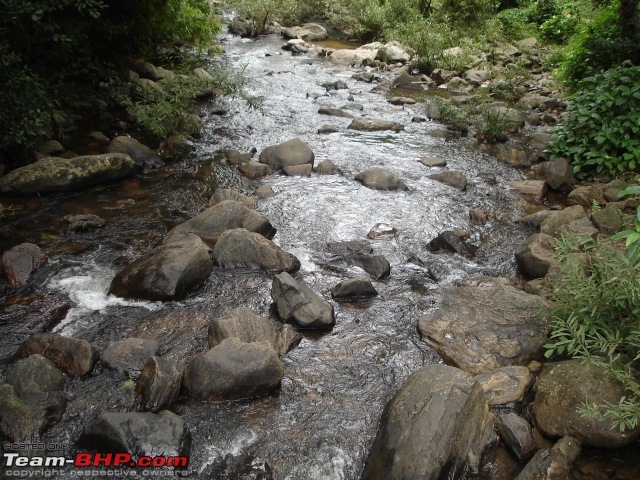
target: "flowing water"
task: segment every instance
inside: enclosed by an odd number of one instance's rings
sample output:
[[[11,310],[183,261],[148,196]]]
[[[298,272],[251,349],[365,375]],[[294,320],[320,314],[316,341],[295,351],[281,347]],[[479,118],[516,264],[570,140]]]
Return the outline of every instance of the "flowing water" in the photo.
[[[168,229],[204,209],[215,187],[232,187],[252,194],[258,182],[246,180],[219,158],[226,147],[248,152],[298,137],[311,144],[317,163],[330,158],[343,173],[305,178],[272,174],[260,182],[271,186],[276,195],[258,202],[258,209],[279,229],[274,241],[300,259],[303,267],[297,276],[329,299],[332,286],[363,271],[346,263],[329,250],[326,243],[364,239],[377,222],[394,226],[398,235],[369,240],[375,254],[384,255],[393,265],[390,278],[374,283],[380,295],[365,302],[335,303],[337,324],[329,333],[307,333],[298,347],[284,356],[285,374],[279,392],[262,398],[216,404],[184,400],[173,408],[185,419],[193,438],[189,476],[193,478],[239,479],[358,479],[384,407],[410,373],[439,358],[421,342],[415,329],[418,318],[430,310],[435,288],[481,274],[514,277],[513,251],[529,233],[512,224],[523,212],[527,204],[505,188],[507,182],[523,178],[520,173],[478,150],[474,140],[443,135],[440,124],[411,122],[412,117],[422,114],[420,106],[398,107],[388,104],[384,95],[370,92],[374,85],[351,80],[354,69],[333,64],[326,59],[283,53],[281,38],[267,37],[254,42],[223,36],[225,57],[251,79],[250,92],[264,97],[263,111],[249,110],[242,101],[229,100],[229,113],[221,117],[205,111],[206,130],[193,156],[132,179],[80,193],[26,198],[1,198],[3,205],[12,207],[2,221],[0,246],[4,249],[26,240],[39,244],[49,255],[48,265],[37,273],[35,286],[23,295],[69,300],[72,306],[65,318],[52,328],[54,332],[87,339],[101,349],[110,341],[130,336],[158,339],[163,355],[186,361],[207,348],[207,321],[240,306],[248,306],[265,315],[271,314],[271,274],[241,270],[215,270],[202,289],[184,301],[160,303],[122,300],[106,294],[111,279],[120,268],[159,242]],[[83,427],[101,411],[129,411],[134,401],[131,380],[100,366],[89,378],[67,385],[70,401],[62,421],[45,434],[45,440],[67,443],[71,453]],[[341,107],[358,102],[364,106],[360,114],[404,123],[403,133],[365,133],[346,130],[349,119],[318,115],[320,106]],[[426,243],[440,232],[457,227],[468,230],[479,249],[475,259],[427,252]],[[358,172],[373,166],[384,167],[404,179],[409,191],[393,192],[369,190],[352,179]],[[450,169],[464,172],[470,183],[464,193],[427,178],[433,171],[417,162],[423,156],[443,156]],[[94,233],[66,233],[61,221],[64,214],[92,213],[107,219],[106,227]],[[18,343],[30,332],[2,336],[3,369]],[[468,214],[470,208],[490,210],[492,220],[485,226],[471,225]],[[320,84],[341,79],[347,82],[350,90],[327,91]],[[317,127],[328,122],[341,128],[340,133],[317,135]],[[2,332],[8,332],[7,318],[0,320]],[[486,183],[486,172],[495,176],[496,182]]]

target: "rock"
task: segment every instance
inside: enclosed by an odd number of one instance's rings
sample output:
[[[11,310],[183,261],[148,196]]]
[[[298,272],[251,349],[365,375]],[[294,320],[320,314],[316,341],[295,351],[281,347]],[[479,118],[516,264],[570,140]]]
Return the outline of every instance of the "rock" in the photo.
[[[368,253],[360,252],[349,255],[348,260],[352,263],[358,266],[364,270],[376,280],[379,280],[388,277],[390,274],[390,263],[384,256],[378,255],[372,255]]]
[[[602,190],[601,186],[596,184],[597,185],[584,186],[580,186],[571,191],[567,198],[568,202],[572,205],[579,205],[590,209],[594,202],[600,205],[604,205],[607,203],[604,197],[604,193]]]
[[[599,231],[606,235],[612,235],[622,230],[623,226],[620,209],[608,205],[603,209],[592,211],[591,218],[593,223]]]
[[[438,84],[444,84],[449,82],[453,78],[457,76],[457,72],[450,70],[448,70],[437,68],[430,75],[433,80]]]
[[[377,50],[359,48],[357,49],[341,49],[333,50],[328,52],[328,58],[337,63],[352,65],[359,65],[364,61],[373,61],[377,54]]]
[[[263,164],[253,161],[251,161],[246,163],[240,164],[238,168],[241,173],[245,176],[251,179],[259,179],[264,177],[272,173],[272,168],[268,165]]]
[[[38,354],[35,354],[17,361],[7,369],[6,376],[6,382],[14,387],[16,394],[21,398],[30,392],[39,392],[60,391],[64,391],[64,378],[62,372],[57,368],[53,362]]]
[[[515,480],[557,480],[570,478],[570,473],[572,464],[580,454],[581,450],[580,444],[573,437],[564,437],[551,448],[539,450],[516,478]]]
[[[428,178],[435,180],[457,189],[461,191],[465,190],[467,186],[467,180],[465,176],[460,172],[454,171],[444,171],[433,175],[429,175]]]
[[[476,209],[470,209],[468,213],[472,223],[480,225],[485,225],[489,220],[490,212],[486,210]]]
[[[348,129],[360,131],[371,132],[391,130],[397,132],[404,130],[404,126],[398,123],[378,119],[356,118],[349,124]]]
[[[427,365],[410,376],[386,408],[363,475],[362,480],[458,478],[467,469],[474,470],[478,468],[483,451],[495,440],[493,416],[489,412],[482,388],[471,376],[455,368],[442,365]]]
[[[162,159],[152,150],[148,147],[142,144],[135,139],[124,135],[120,135],[113,139],[107,150],[110,153],[119,153],[128,155],[140,167],[145,167],[156,168],[162,165],[163,163]]]
[[[193,233],[197,235],[205,242],[210,245],[215,245],[221,235],[227,230],[241,228],[258,233],[269,239],[273,238],[276,231],[267,218],[257,212],[230,200],[219,203],[174,228],[167,235]]]
[[[96,141],[98,144],[102,145],[106,145],[110,143],[110,139],[103,133],[99,131],[93,131],[89,133],[89,137]]]
[[[259,155],[259,162],[265,164],[277,167],[284,167],[298,165],[311,164],[312,167],[315,159],[314,154],[308,144],[297,138],[295,138],[281,144],[265,148]]]
[[[498,160],[515,167],[528,167],[532,165],[531,159],[529,154],[525,150],[520,148],[506,147],[502,147],[499,151],[497,156]]]
[[[284,374],[284,366],[269,341],[245,343],[235,337],[227,338],[210,350],[194,357],[185,370],[183,378],[183,388],[186,396],[201,400],[214,401],[238,399],[268,394],[277,389]]]
[[[339,132],[339,128],[333,125],[329,124],[323,124],[318,130],[318,134],[326,134],[335,133]]]
[[[142,77],[147,78],[157,82],[163,80],[170,80],[176,77],[173,71],[160,67],[154,65],[150,63],[143,60],[137,60],[130,66]]]
[[[283,50],[293,52],[291,53],[295,54],[307,53],[311,47],[307,42],[301,39],[290,39],[286,44],[281,47]]]
[[[228,200],[231,200],[250,209],[255,210],[257,207],[257,201],[253,198],[252,198],[232,189],[225,189],[219,188],[215,190],[215,191],[209,202],[209,206],[211,207]]]
[[[242,19],[237,18],[229,23],[228,28],[229,33],[239,36],[244,37],[250,37],[254,35],[253,29],[253,25],[249,21]]]
[[[491,78],[491,72],[487,70],[471,69],[464,72],[463,78],[470,84],[476,87],[487,81]]]
[[[333,306],[332,306],[304,283],[296,280],[287,273],[282,273],[274,276],[271,292],[271,296],[275,303],[278,314],[283,320],[287,321],[294,320],[301,328],[332,328],[335,324],[335,318]]]
[[[502,367],[516,365],[525,365],[542,355],[542,347],[545,341],[545,322],[538,313],[545,305],[544,300],[502,283],[496,279],[486,278],[477,285],[469,283],[459,286],[446,286],[441,289],[441,298],[437,310],[419,321],[418,329],[424,342],[433,348],[444,361],[475,375],[491,372]]]
[[[398,106],[407,105],[413,105],[417,102],[413,99],[408,97],[404,97],[396,96],[397,97],[392,97],[388,99],[388,102],[393,105],[400,105]]]
[[[548,99],[548,97],[538,94],[532,93],[534,94],[529,94],[525,95],[519,99],[519,103],[523,104],[526,107],[530,109],[537,109],[542,103]]]
[[[283,168],[284,173],[288,176],[296,176],[309,177],[313,170],[312,164],[306,164],[304,165],[298,165],[294,166],[284,167]]]
[[[369,188],[380,190],[408,190],[408,188],[404,182],[396,175],[381,168],[375,167],[366,170],[356,175],[354,179]]]
[[[197,237],[190,236],[184,239],[158,246],[131,263],[118,273],[112,281],[110,286],[109,293],[119,297],[161,301],[181,299],[201,286],[214,268],[210,248]],[[184,232],[175,232],[171,231],[175,234]]]
[[[243,154],[236,150],[232,149],[226,150],[224,153],[226,158],[228,162],[234,165],[239,165],[245,163],[251,162],[253,156],[256,152],[255,147],[249,152]]]
[[[512,413],[497,416],[495,424],[499,434],[503,441],[507,446],[516,456],[520,460],[528,458],[533,454],[535,447],[529,423],[523,418],[512,412]]]
[[[339,117],[349,118],[351,119],[355,117],[350,113],[344,111],[344,110],[336,108],[323,107],[318,110],[318,113],[322,115],[334,116]]]
[[[550,188],[554,190],[562,191],[566,191],[571,189],[575,183],[575,179],[572,168],[567,160],[563,158],[558,158],[545,162],[542,167],[542,171]]]
[[[557,235],[563,225],[567,225],[575,220],[579,220],[586,217],[583,207],[576,205],[560,211],[554,211],[541,223],[540,228],[541,233],[545,233],[552,236]]]
[[[183,368],[182,364],[174,360],[156,356],[152,356],[147,359],[142,368],[141,373],[137,380],[135,390],[140,396],[140,405],[142,410],[156,413],[171,407],[178,398],[180,388],[182,379],[182,372]]]
[[[321,162],[316,168],[316,173],[320,175],[333,175],[341,173],[339,169],[331,160],[326,159]]]
[[[474,88],[467,81],[459,77],[456,76],[452,78],[447,82],[447,90],[454,92],[458,92],[463,93],[470,92]]]
[[[555,257],[554,248],[555,241],[553,237],[543,233],[532,235],[526,239],[524,244],[515,251],[515,258],[520,271],[531,279],[540,278],[546,276],[551,266],[559,264]]]
[[[46,263],[47,257],[37,245],[30,243],[22,243],[11,248],[3,253],[2,258],[2,267],[10,287],[14,289],[20,288],[26,285],[32,275]]]
[[[97,349],[84,340],[66,337],[51,333],[39,333],[32,336],[20,346],[14,358],[26,358],[31,355],[38,354],[52,361],[56,367],[68,376],[73,379],[84,376],[91,372],[99,357]]]
[[[37,146],[36,150],[40,153],[44,154],[46,157],[50,157],[62,154],[65,150],[63,146],[58,141],[54,140],[49,140],[44,142]]]
[[[241,228],[226,230],[220,237],[213,250],[213,257],[217,265],[226,268],[246,267],[264,269],[274,272],[294,272],[300,269],[300,261],[293,255],[283,250],[270,240],[259,234]]]
[[[370,230],[367,235],[368,238],[373,239],[380,237],[392,237],[397,234],[397,230],[390,225],[382,223],[376,223]]]
[[[105,225],[106,221],[102,218],[96,215],[90,214],[81,214],[77,215],[68,215],[63,218],[64,222],[68,225],[66,229],[70,232],[82,232],[100,229]]]
[[[640,435],[640,425],[623,433],[614,425],[612,419],[600,419],[580,415],[579,410],[586,398],[590,404],[602,405],[608,403],[617,405],[622,397],[627,395],[622,385],[603,370],[594,365],[582,364],[578,359],[554,363],[547,363],[543,368],[535,388],[535,398],[531,406],[531,412],[535,419],[537,427],[545,434],[552,437],[569,435],[586,445],[605,448],[618,448],[633,443]]]
[[[421,159],[420,158],[419,162],[428,167],[444,167],[448,164],[447,163],[443,158],[437,157],[426,157]]]
[[[599,233],[598,229],[596,229],[590,219],[585,216],[581,219],[575,220],[567,224],[560,227],[560,234],[568,233],[575,236],[592,238],[594,240],[596,239]]]
[[[503,405],[515,402],[521,402],[529,389],[533,383],[533,378],[528,368],[524,366],[512,366],[500,368],[492,372],[476,376],[475,380],[479,382],[482,386],[489,405]]]
[[[289,351],[302,340],[302,336],[294,331],[290,325],[282,325],[278,328],[268,319],[259,315],[251,309],[244,307],[240,307],[233,310],[226,315],[213,319],[210,323],[208,331],[208,344],[211,349],[227,338],[234,337],[245,343],[268,341],[279,355],[283,355]]]
[[[555,212],[548,210],[542,210],[532,214],[524,216],[514,220],[514,223],[520,224],[525,226],[539,230],[542,223],[550,216]]]
[[[282,29],[282,36],[289,39],[302,39],[308,41],[319,41],[328,38],[328,34],[325,28],[320,25],[312,23],[307,23],[300,26],[296,26]]]
[[[403,72],[394,79],[392,85],[393,87],[398,88],[413,90],[423,90],[423,86],[422,81],[419,77],[413,76],[407,73],[408,72]]]
[[[119,153],[91,155],[76,157],[71,159],[53,158],[45,158],[34,163],[14,170],[0,178],[0,190],[4,193],[42,193],[74,190],[112,181],[132,175],[137,171],[138,167],[128,155]]]
[[[331,291],[332,298],[337,298],[341,299],[359,297],[367,297],[376,296],[378,293],[371,283],[369,277],[365,276],[360,276],[351,278],[338,283]]]
[[[258,198],[263,198],[261,199],[273,197],[275,194],[271,186],[269,185],[262,185],[256,189],[255,193]]]
[[[366,72],[357,72],[352,75],[351,78],[355,80],[367,83],[372,83],[376,77],[373,73],[364,71]]]
[[[343,80],[335,80],[337,81],[323,83],[322,86],[327,90],[343,90],[348,89],[348,87],[347,83]]]
[[[428,120],[424,117],[420,116],[416,116],[411,119],[412,123],[423,123],[427,121]]]
[[[101,358],[110,368],[120,371],[140,371],[148,359],[159,354],[160,347],[157,341],[137,338],[126,338],[126,339],[110,342],[102,353]]]
[[[524,180],[520,181],[513,181],[508,183],[507,186],[510,190],[514,190],[521,194],[525,195],[529,195],[537,199],[541,199],[545,194],[547,190],[547,186],[546,181],[542,180]]]
[[[467,243],[460,239],[456,232],[452,231],[445,231],[440,233],[437,237],[432,240],[427,244],[427,248],[432,252],[446,251],[452,253],[457,253],[467,258],[473,258],[477,249],[476,247]]]
[[[182,418],[172,412],[165,410],[157,414],[148,412],[102,413],[84,429],[79,441],[80,444],[100,452],[129,452],[135,459],[144,456],[189,456],[191,444],[191,436]]]
[[[411,58],[411,56],[400,43],[394,41],[386,44],[380,47],[377,52],[375,59],[379,61],[384,62],[388,64],[397,63],[407,63]]]

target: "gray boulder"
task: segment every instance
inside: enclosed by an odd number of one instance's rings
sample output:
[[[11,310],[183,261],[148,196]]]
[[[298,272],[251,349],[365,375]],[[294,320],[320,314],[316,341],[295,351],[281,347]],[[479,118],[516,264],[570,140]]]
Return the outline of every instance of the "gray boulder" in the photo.
[[[272,173],[272,168],[268,165],[256,162],[257,161],[248,161],[250,162],[243,163],[238,166],[238,170],[246,177],[254,180],[262,178]]]
[[[407,185],[396,175],[381,168],[374,167],[366,170],[356,175],[354,179],[369,188],[380,190],[408,190]]]
[[[185,393],[188,397],[202,400],[214,401],[246,398],[270,393],[278,387],[284,374],[284,366],[269,341],[247,343],[243,342],[236,337],[227,338],[210,350],[194,357],[185,370],[183,378],[183,386]]]
[[[439,173],[427,176],[429,178],[435,180],[457,189],[461,191],[465,190],[468,182],[466,178],[461,172],[453,171],[444,171]]]
[[[419,162],[428,167],[444,167],[448,164],[447,163],[443,158],[437,157],[426,157],[421,159],[420,158]]]
[[[243,194],[235,190],[231,189],[224,189],[220,188],[215,190],[215,191],[209,202],[209,206],[211,207],[228,200],[231,200],[250,209],[256,210],[257,206],[257,202],[256,199]]]
[[[357,118],[351,122],[347,128],[353,130],[369,132],[385,131],[389,130],[397,132],[404,130],[404,125],[397,123],[379,119]]]
[[[367,276],[359,276],[342,281],[337,284],[331,291],[332,298],[347,299],[357,297],[369,297],[378,295],[378,293]]]
[[[458,478],[466,469],[478,469],[483,451],[495,440],[493,416],[489,411],[481,386],[469,375],[458,369],[442,365],[430,365],[422,368],[410,376],[386,408],[362,478],[364,480],[381,480]]]
[[[576,236],[585,237],[589,237],[595,240],[598,236],[599,232],[594,226],[591,220],[585,216],[581,219],[575,220],[567,224],[560,227],[560,233],[563,234],[568,233]]]
[[[571,205],[579,205],[587,208],[591,208],[594,202],[600,205],[604,205],[607,204],[602,187],[596,183],[594,185],[578,186],[569,193],[567,200]]]
[[[313,170],[312,164],[305,164],[303,165],[299,165],[284,167],[283,168],[284,173],[288,176],[294,176],[309,177]]]
[[[316,169],[316,173],[320,175],[334,175],[340,173],[340,169],[330,160],[326,159],[319,163]]]
[[[278,145],[267,147],[259,154],[259,163],[270,165],[276,167],[283,167],[308,164],[313,165],[315,156],[309,145],[298,138],[293,139]]]
[[[477,249],[478,248],[462,240],[455,231],[445,231],[440,233],[439,233],[437,237],[433,239],[427,244],[427,248],[432,252],[443,252],[457,253],[467,258],[474,258]]]
[[[504,415],[499,415],[496,420],[496,426],[499,434],[503,441],[511,451],[515,454],[518,459],[526,459],[532,455],[535,447],[529,423],[514,412]]]
[[[547,273],[552,265],[556,265],[558,262],[555,257],[554,248],[555,241],[553,237],[543,233],[532,235],[526,239],[524,244],[516,250],[515,255],[516,261],[521,272],[532,279],[545,277]]]
[[[67,399],[64,393],[59,391],[45,392],[24,392],[19,397],[12,385],[0,384],[0,434],[13,442],[30,441],[34,436],[38,436],[51,426],[59,421],[66,407]]]
[[[599,231],[606,235],[612,235],[622,230],[623,224],[620,210],[614,206],[608,205],[603,209],[592,212],[591,217],[593,223]]]
[[[37,245],[30,243],[22,243],[11,248],[3,253],[2,258],[2,267],[10,287],[15,289],[23,287],[29,280],[32,274],[42,267],[46,263],[47,257]]]
[[[64,391],[64,378],[62,372],[48,359],[38,354],[34,354],[24,359],[20,359],[8,368],[6,374],[6,382],[14,387],[16,394],[20,397],[29,392],[37,392],[60,391]]]
[[[160,347],[157,341],[137,338],[127,338],[118,341],[110,342],[101,354],[102,361],[106,363],[111,368],[120,371],[140,371],[148,358],[159,354]]]
[[[570,477],[571,466],[580,454],[582,449],[578,441],[571,437],[564,437],[551,448],[538,450],[534,456],[528,463],[515,480],[547,480],[566,479]]]
[[[306,23],[301,26],[297,26],[285,28],[282,29],[282,37],[289,39],[302,39],[306,41],[317,41],[326,39],[328,36],[327,30],[323,26],[312,23]]]
[[[473,86],[479,86],[491,78],[491,72],[488,70],[471,69],[464,72],[463,78]]]
[[[68,215],[63,218],[64,222],[68,225],[66,229],[70,232],[82,232],[94,230],[102,228],[106,222],[104,219],[96,215],[90,214],[81,214],[77,215]]]
[[[372,255],[368,253],[360,252],[349,255],[348,259],[352,264],[356,265],[364,270],[376,280],[379,280],[388,277],[390,274],[390,263],[384,256],[378,255]]]
[[[542,167],[542,171],[550,188],[554,190],[567,191],[572,189],[575,183],[575,179],[572,168],[567,160],[563,158],[558,158],[545,162]]]
[[[272,283],[271,296],[275,303],[278,314],[285,321],[294,321],[302,328],[317,329],[334,327],[335,322],[334,309],[331,305],[305,284],[296,280],[286,272],[275,276]]]
[[[515,402],[521,402],[533,383],[533,378],[528,368],[523,366],[512,366],[500,368],[492,372],[476,376],[475,380],[479,382],[482,386],[489,405],[503,405]]]
[[[108,153],[118,153],[125,154],[132,158],[138,167],[156,168],[161,166],[163,162],[160,156],[148,147],[133,138],[122,135],[113,139],[107,149]]]
[[[560,211],[554,211],[540,224],[540,231],[551,236],[554,236],[560,233],[562,227],[569,224],[574,221],[586,217],[583,207],[579,205],[575,205]]]
[[[375,59],[389,64],[398,63],[406,63],[411,59],[411,55],[407,52],[404,46],[397,42],[393,41],[384,45],[379,48],[377,53]]]
[[[339,132],[339,128],[333,125],[329,124],[325,124],[318,128],[318,134],[328,134],[335,133]]]
[[[284,45],[281,48],[286,51],[290,51],[291,53],[296,54],[307,53],[311,47],[307,42],[301,39],[291,39]]]
[[[353,119],[354,115],[343,110],[337,108],[323,107],[318,110],[318,114],[324,115],[340,117]]]
[[[249,152],[243,154],[238,151],[233,149],[229,149],[224,152],[225,157],[230,164],[237,165],[250,162],[252,160],[253,156],[256,152],[256,148],[252,148]]]
[[[178,397],[182,379],[182,374],[183,368],[182,364],[174,360],[156,356],[152,356],[147,359],[142,368],[141,373],[137,380],[135,390],[140,396],[140,408],[145,411],[156,412],[169,408],[174,404]]]

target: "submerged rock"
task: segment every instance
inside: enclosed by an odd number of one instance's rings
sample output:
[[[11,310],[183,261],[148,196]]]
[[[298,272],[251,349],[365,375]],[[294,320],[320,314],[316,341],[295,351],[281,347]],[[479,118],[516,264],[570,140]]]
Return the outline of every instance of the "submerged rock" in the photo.
[[[63,218],[64,222],[68,225],[67,229],[71,232],[81,232],[100,229],[105,225],[106,221],[102,218],[96,215],[88,214],[82,214],[78,215],[68,215]]]
[[[257,203],[256,199],[243,194],[235,190],[231,189],[216,189],[214,193],[209,202],[209,206],[211,207],[228,200],[231,200],[250,209],[257,209]]]
[[[369,132],[385,131],[389,130],[397,132],[404,130],[404,125],[397,123],[379,119],[357,118],[351,122],[347,128],[353,130]]]
[[[274,277],[272,285],[271,296],[276,305],[278,315],[285,321],[293,320],[302,328],[320,329],[333,327],[335,323],[334,309],[329,303],[305,284],[296,280],[287,273],[282,273]]]
[[[453,171],[444,171],[427,177],[462,191],[466,190],[467,184],[468,182],[466,178],[461,172]]]
[[[432,240],[427,244],[427,248],[432,252],[438,252],[443,251],[453,253],[457,253],[467,258],[473,258],[477,249],[478,248],[462,240],[455,231],[445,231],[440,233],[437,237]]]
[[[349,118],[351,119],[355,117],[350,113],[344,111],[344,110],[336,108],[323,107],[318,110],[318,114],[338,117]],[[321,132],[324,133],[328,133],[326,132]]]

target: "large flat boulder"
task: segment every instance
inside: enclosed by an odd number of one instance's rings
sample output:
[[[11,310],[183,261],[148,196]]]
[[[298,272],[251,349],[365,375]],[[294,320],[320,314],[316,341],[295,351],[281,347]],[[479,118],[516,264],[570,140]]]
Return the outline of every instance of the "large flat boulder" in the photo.
[[[259,154],[259,163],[270,165],[276,167],[285,167],[308,164],[313,165],[315,156],[309,145],[298,138],[293,139],[277,145],[267,147]]]
[[[312,23],[305,23],[304,25],[285,28],[282,29],[282,37],[289,39],[301,39],[307,41],[317,41],[326,39],[328,36],[327,30],[323,26]]]
[[[398,123],[379,119],[363,118],[356,118],[351,122],[347,128],[352,130],[369,132],[388,131],[393,131],[398,132],[404,130],[404,126]]]
[[[295,279],[285,272],[275,276],[272,285],[271,296],[276,305],[278,314],[284,321],[294,321],[302,328],[318,329],[323,328],[331,328],[335,323],[335,318],[333,306],[302,282]]]

